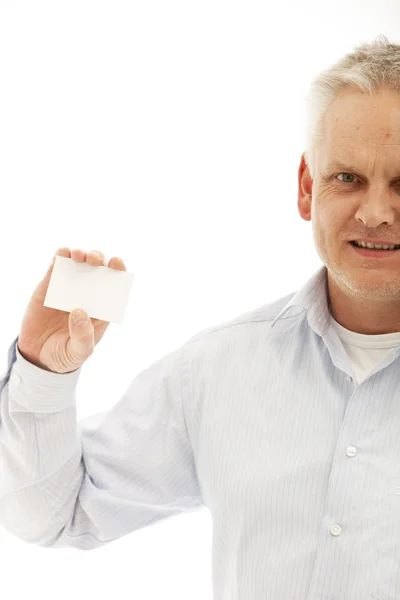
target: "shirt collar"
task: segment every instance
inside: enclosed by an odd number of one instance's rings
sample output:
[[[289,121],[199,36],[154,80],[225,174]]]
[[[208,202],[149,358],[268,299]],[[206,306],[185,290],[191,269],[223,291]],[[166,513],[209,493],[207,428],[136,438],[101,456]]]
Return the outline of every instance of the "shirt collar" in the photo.
[[[330,324],[330,314],[328,293],[327,272],[326,266],[324,264],[305,284],[302,288],[297,291],[274,319],[271,325],[272,328],[287,312],[290,312],[289,316],[296,316],[301,314],[307,310],[307,318],[310,326],[315,332],[321,336],[325,334]]]

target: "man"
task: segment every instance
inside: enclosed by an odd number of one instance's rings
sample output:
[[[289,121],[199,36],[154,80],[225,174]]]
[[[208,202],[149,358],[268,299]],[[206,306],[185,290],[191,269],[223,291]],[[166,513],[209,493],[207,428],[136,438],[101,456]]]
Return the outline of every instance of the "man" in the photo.
[[[356,248],[352,240],[400,244],[400,45],[377,43],[362,46],[317,80],[312,106],[326,110],[309,134],[316,143],[300,158],[298,207],[302,219],[312,220],[315,245],[324,264],[299,291],[193,336],[187,343],[139,373],[114,408],[76,424],[76,387],[82,367],[67,373],[52,372],[30,362],[19,352],[16,338],[10,348],[7,373],[0,382],[1,397],[0,454],[0,524],[19,539],[47,548],[94,549],[174,515],[207,507],[213,520],[212,583],[214,600],[355,600],[400,598],[400,253]],[[372,95],[356,87],[362,81],[374,91]],[[136,595],[133,566],[132,595]]]

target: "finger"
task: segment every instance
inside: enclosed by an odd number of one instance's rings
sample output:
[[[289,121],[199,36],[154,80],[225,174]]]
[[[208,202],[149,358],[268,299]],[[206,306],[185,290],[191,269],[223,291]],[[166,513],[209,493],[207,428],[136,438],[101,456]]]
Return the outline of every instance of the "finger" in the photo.
[[[70,258],[74,261],[78,263],[84,263],[86,260],[86,251],[82,249],[76,248],[77,249],[72,249],[71,252]]]
[[[108,264],[108,267],[114,269],[124,271],[128,270],[127,269],[122,259],[118,257],[115,257],[111,258]]]
[[[78,309],[70,312],[68,323],[69,327],[70,340],[68,343],[68,350],[70,354],[70,358],[71,362],[78,365],[87,359],[93,352],[95,345],[93,324],[85,311]],[[76,322],[77,316],[86,318],[82,321]]]
[[[71,256],[71,252],[69,248],[68,247],[58,248],[53,257],[51,265],[53,266],[55,262],[57,256],[62,256],[68,258],[72,257]]]
[[[66,247],[58,248],[55,254],[61,256],[63,256],[69,258],[71,257],[71,252],[70,248]]]
[[[86,256],[86,260],[90,265],[95,266],[103,266],[107,267],[107,261],[104,254],[100,251],[93,250],[93,251],[88,252]],[[108,264],[108,268],[112,268],[116,270],[121,270],[125,271],[127,270],[125,265],[121,258],[117,257],[113,257]]]
[[[101,251],[93,250],[86,254],[86,262],[92,266],[106,266],[106,262],[105,255]]]

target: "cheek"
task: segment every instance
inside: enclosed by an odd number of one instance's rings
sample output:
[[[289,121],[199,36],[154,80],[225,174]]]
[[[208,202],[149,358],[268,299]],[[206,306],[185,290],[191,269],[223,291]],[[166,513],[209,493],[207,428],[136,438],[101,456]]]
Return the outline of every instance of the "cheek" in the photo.
[[[331,239],[338,235],[339,237],[344,237],[349,228],[346,225],[346,221],[342,212],[335,210],[333,205],[324,205],[326,206],[316,208],[315,220],[319,228],[326,238]]]
[[[320,214],[317,219],[316,217],[312,222],[314,241],[315,245],[322,251],[328,249],[334,245],[334,229],[329,219],[322,217],[322,219]]]

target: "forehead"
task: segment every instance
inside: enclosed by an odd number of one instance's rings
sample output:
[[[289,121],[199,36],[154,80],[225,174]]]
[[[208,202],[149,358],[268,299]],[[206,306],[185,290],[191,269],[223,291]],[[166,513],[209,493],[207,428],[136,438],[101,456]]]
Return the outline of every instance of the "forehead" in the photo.
[[[329,107],[325,115],[322,125],[323,136],[321,142],[323,150],[320,154],[320,158],[325,166],[339,161],[351,164],[360,164],[360,160],[374,161],[380,157],[385,160],[390,159],[398,163],[400,159],[400,93],[386,92],[376,96],[371,96],[358,92],[348,91],[339,95]]]
[[[371,96],[366,93],[347,91],[343,92],[332,102],[327,111],[323,123],[325,136],[332,141],[346,137],[355,138],[359,141],[377,144],[400,144],[400,93],[390,92],[383,92],[375,96]]]

